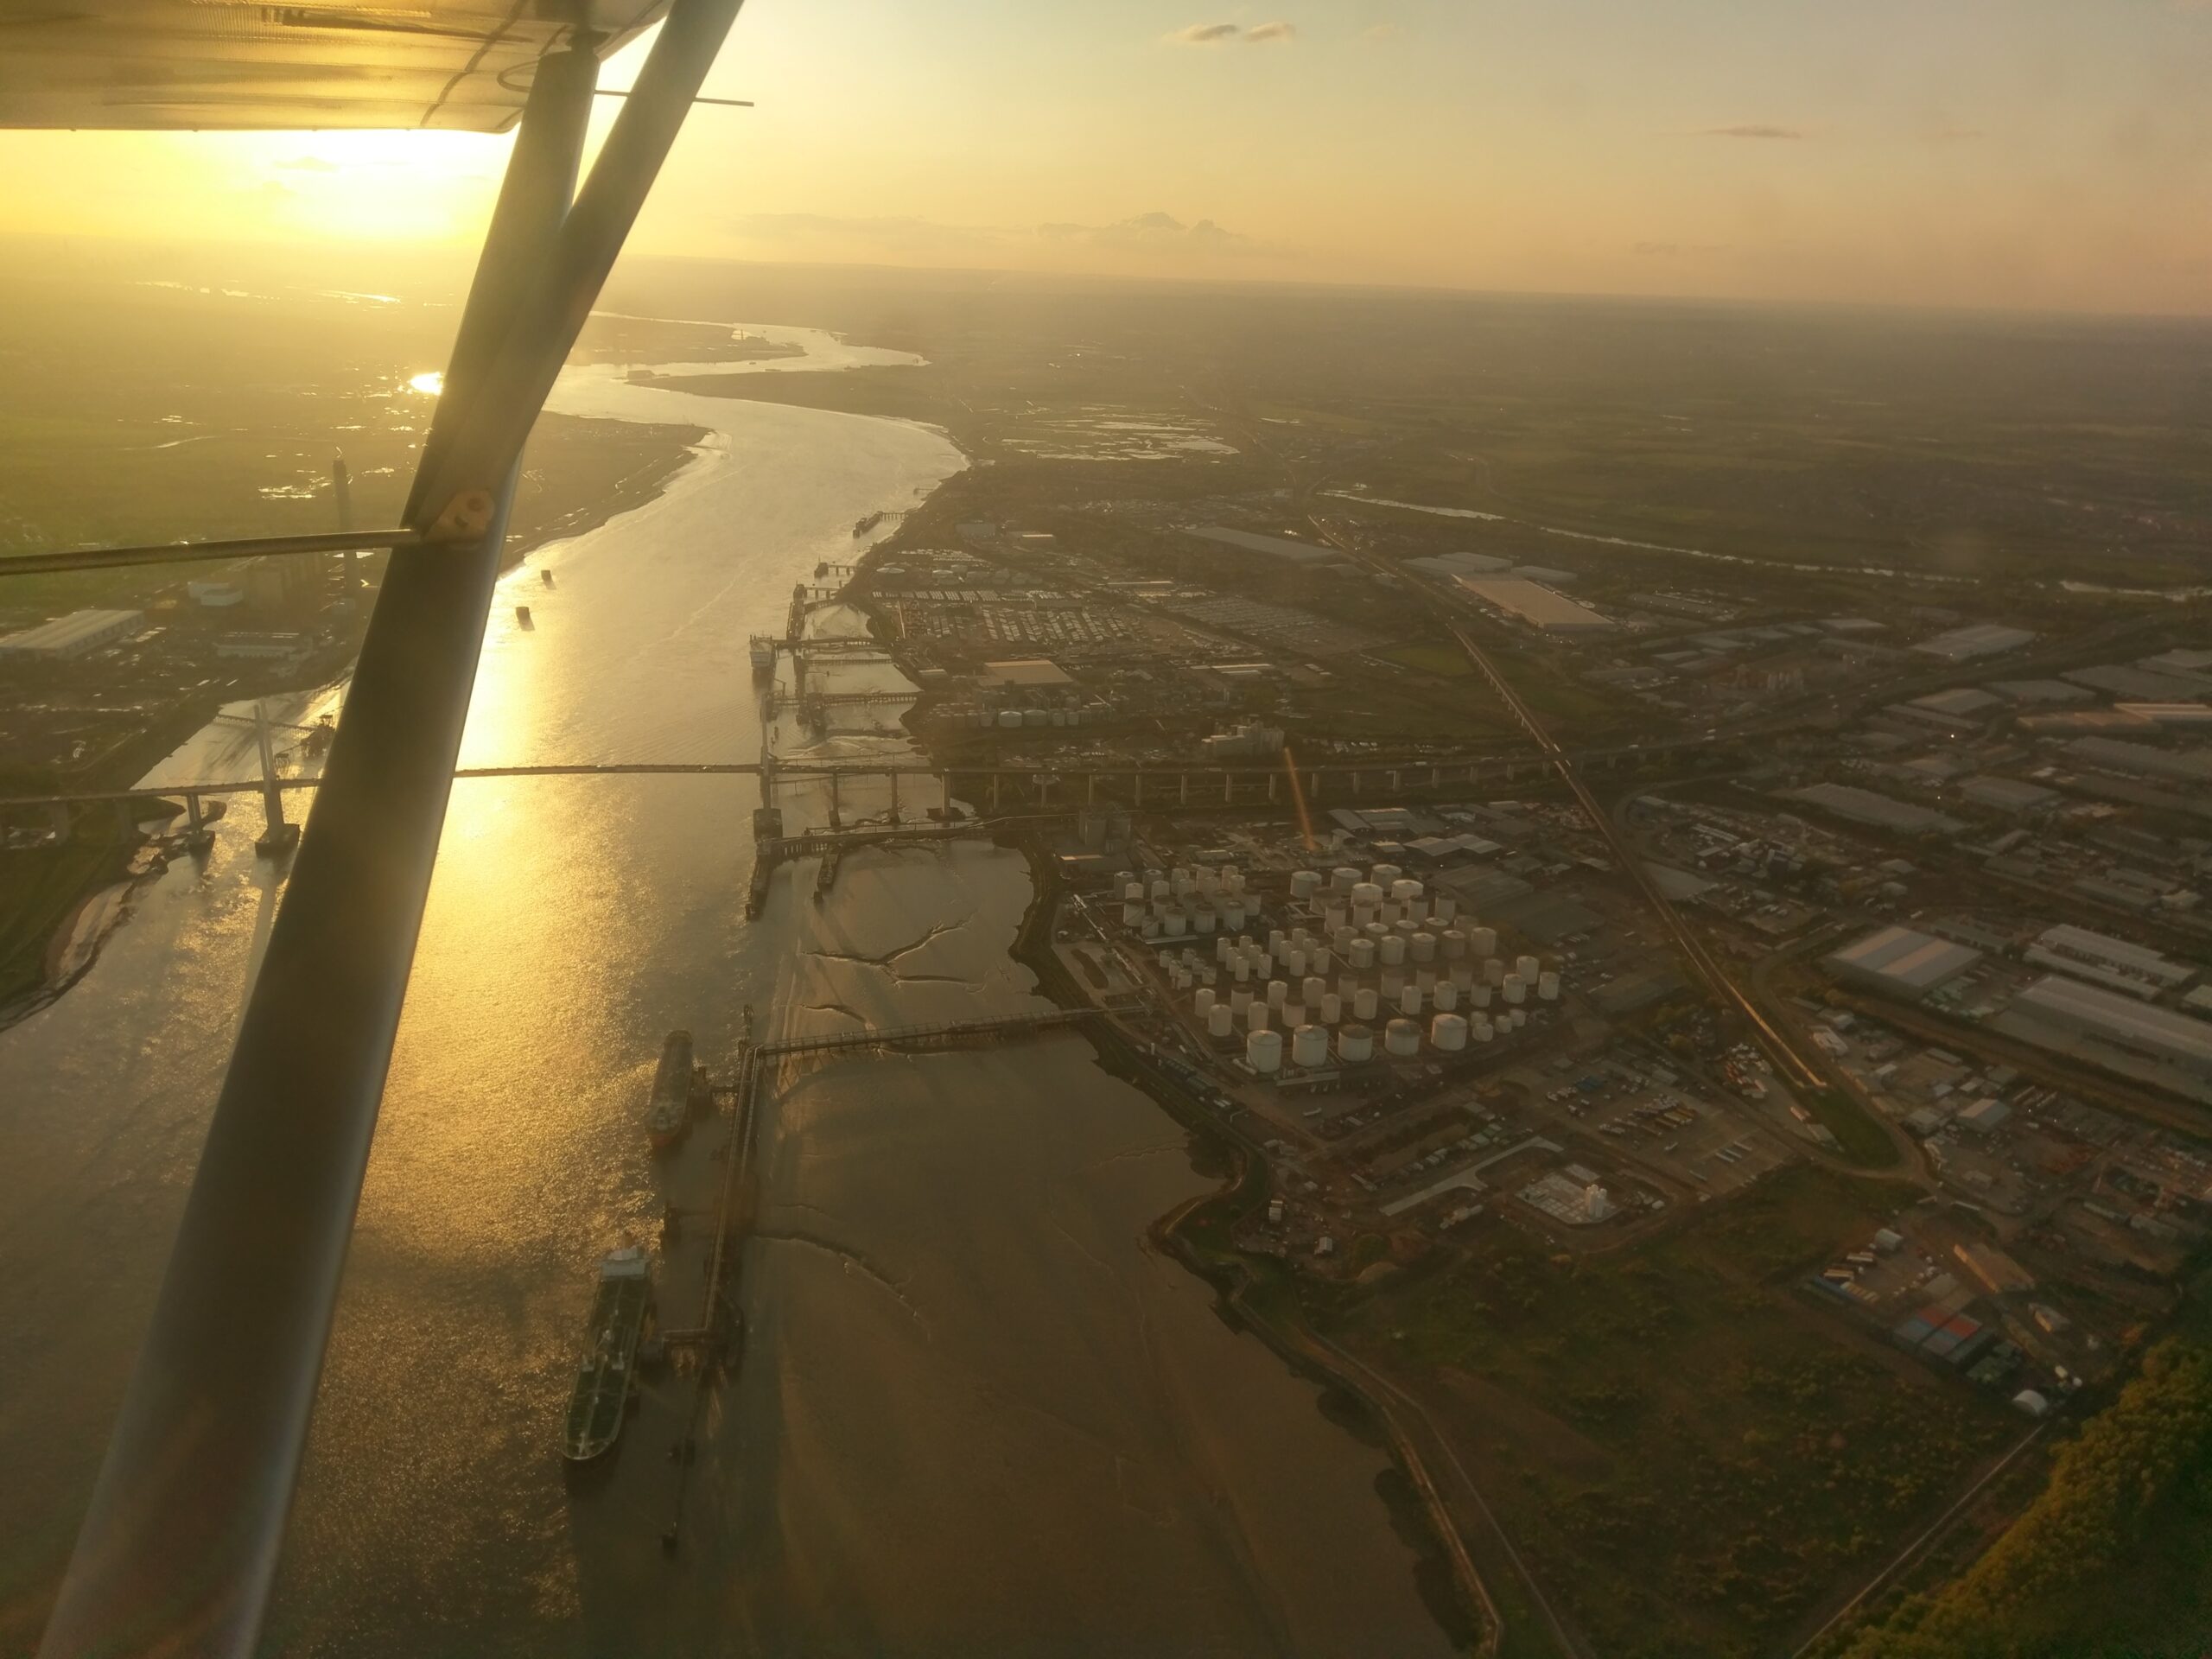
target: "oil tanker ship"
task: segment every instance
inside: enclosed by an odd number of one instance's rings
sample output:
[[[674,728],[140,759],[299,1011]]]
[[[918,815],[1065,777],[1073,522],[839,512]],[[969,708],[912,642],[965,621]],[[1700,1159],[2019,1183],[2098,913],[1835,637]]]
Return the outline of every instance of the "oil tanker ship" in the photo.
[[[652,1300],[649,1261],[644,1249],[630,1245],[613,1251],[602,1258],[590,1324],[590,1344],[576,1374],[566,1427],[563,1453],[571,1462],[588,1462],[611,1449],[620,1434],[626,1416],[640,1338]]]

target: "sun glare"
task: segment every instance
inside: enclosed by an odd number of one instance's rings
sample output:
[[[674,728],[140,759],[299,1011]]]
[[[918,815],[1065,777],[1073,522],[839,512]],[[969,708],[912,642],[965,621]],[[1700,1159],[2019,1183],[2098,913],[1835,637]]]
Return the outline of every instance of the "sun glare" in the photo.
[[[442,394],[443,385],[442,371],[428,371],[411,376],[407,384],[411,391],[435,397]]]

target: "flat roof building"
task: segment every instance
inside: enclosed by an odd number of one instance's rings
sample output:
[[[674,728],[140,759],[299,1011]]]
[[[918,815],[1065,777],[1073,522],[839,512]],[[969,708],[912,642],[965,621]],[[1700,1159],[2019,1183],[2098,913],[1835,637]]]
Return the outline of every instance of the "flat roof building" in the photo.
[[[2166,750],[2145,744],[2109,738],[2091,736],[2073,740],[2065,746],[2068,755],[2079,763],[2100,770],[2138,776],[2152,776],[2197,783],[2212,783],[2212,756],[2200,750]]]
[[[2026,987],[1993,1023],[2002,1033],[2200,1101],[2212,1102],[2212,1024],[2161,1008],[2056,974]]]
[[[1314,563],[1340,557],[1333,548],[1216,525],[1185,531],[1186,535],[1249,551],[1258,552],[1294,563]]]
[[[1908,834],[1955,833],[1966,827],[1958,821],[1936,811],[1852,785],[1822,783],[1790,791],[1789,798],[1821,808],[1846,819]]]
[[[1981,959],[1981,952],[1968,946],[1897,925],[1881,929],[1828,956],[1824,962],[1834,976],[1867,989],[1916,1001],[1957,978]]]
[[[134,636],[144,627],[144,612],[135,609],[88,609],[77,611],[34,627],[0,637],[0,660],[30,661],[62,661],[76,658],[100,647]]]
[[[1473,577],[1462,575],[1457,579],[1473,596],[1492,608],[1547,632],[1575,632],[1608,630],[1615,626],[1610,619],[1539,582],[1517,576]]]
[[[1005,687],[1046,687],[1065,686],[1074,683],[1067,673],[1048,659],[1036,658],[987,662],[982,664],[982,677],[990,684]]]
[[[2194,964],[2173,959],[2157,950],[2071,925],[2058,925],[2047,930],[2023,953],[2026,960],[2147,1001],[2186,984],[2198,971]]]
[[[2002,813],[2024,815],[2039,813],[2050,810],[2061,798],[2056,791],[2043,786],[2004,777],[1986,775],[1970,778],[1959,786],[1960,796],[1973,804]]]
[[[2031,642],[2037,636],[2031,631],[1993,624],[1973,624],[1949,631],[1919,642],[1910,648],[1916,652],[1960,662],[2007,652]]]

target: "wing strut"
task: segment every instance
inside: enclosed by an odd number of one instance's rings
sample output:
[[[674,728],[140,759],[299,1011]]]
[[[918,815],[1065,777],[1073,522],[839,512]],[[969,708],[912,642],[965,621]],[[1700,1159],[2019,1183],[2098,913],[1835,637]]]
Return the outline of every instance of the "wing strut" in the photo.
[[[741,2],[677,0],[581,194],[572,197],[598,70],[591,41],[581,40],[541,60],[465,310],[407,522],[428,538],[393,550],[317,798],[245,1012],[156,1304],[69,1567],[39,1650],[40,1659],[252,1654],[275,1573],[473,684],[522,444]],[[424,493],[434,461],[443,485]]]

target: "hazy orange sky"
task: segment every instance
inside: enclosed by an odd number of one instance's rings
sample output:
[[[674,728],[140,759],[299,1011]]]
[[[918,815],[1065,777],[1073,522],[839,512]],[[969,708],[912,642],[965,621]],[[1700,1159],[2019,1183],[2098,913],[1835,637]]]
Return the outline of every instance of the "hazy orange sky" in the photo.
[[[724,257],[1168,276],[2152,311],[2212,309],[2212,0],[1265,0],[1265,10],[1138,0],[750,0],[707,90],[760,101],[755,111],[698,110],[632,243],[645,251]],[[435,135],[168,135],[0,134],[0,230],[136,236],[413,241],[474,238],[486,213],[507,141]]]

